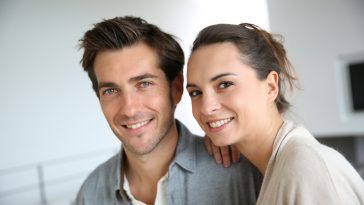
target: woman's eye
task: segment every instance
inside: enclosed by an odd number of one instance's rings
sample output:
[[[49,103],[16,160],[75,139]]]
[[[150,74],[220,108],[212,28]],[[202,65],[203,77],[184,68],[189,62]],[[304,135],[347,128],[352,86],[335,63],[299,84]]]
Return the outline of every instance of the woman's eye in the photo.
[[[195,90],[191,91],[190,90],[189,95],[190,97],[194,97],[200,95],[201,93],[201,91]]]
[[[233,83],[229,81],[227,81],[220,83],[218,86],[218,88],[222,89],[230,87],[232,84],[233,86]]]

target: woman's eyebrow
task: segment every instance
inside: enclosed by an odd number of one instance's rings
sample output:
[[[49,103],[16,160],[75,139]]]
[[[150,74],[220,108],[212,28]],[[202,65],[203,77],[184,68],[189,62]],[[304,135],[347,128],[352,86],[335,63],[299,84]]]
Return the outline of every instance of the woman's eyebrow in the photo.
[[[198,86],[192,83],[187,83],[186,85],[186,89],[188,89],[190,87],[196,87]]]
[[[236,76],[236,74],[232,73],[221,73],[223,74],[219,74],[211,78],[210,81],[211,82],[218,80],[218,79],[226,76],[230,76],[231,75]],[[186,88],[186,89],[190,87],[199,87],[195,84],[191,83],[187,83]]]
[[[236,76],[236,74],[232,73],[224,73],[217,75],[211,78],[210,81],[211,82],[215,81],[220,78],[227,76],[232,75]]]

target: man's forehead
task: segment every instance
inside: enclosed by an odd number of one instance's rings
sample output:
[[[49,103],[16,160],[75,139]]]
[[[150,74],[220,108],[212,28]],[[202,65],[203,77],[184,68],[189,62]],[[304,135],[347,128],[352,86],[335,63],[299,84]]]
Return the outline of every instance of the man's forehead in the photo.
[[[159,68],[158,64],[157,55],[154,51],[149,49],[148,47],[141,46],[139,47],[134,47],[116,50],[104,51],[99,53],[96,58],[94,67],[95,69],[95,73],[98,78],[110,78],[118,76],[123,76],[124,79],[130,79],[139,76],[143,75],[147,73],[157,76],[164,75],[163,70]]]

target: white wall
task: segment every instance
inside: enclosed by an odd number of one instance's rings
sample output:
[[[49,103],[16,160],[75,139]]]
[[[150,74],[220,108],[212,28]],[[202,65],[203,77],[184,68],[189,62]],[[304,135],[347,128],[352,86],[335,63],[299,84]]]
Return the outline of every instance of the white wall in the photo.
[[[209,24],[223,22],[238,23],[244,21],[254,22],[268,29],[267,7],[264,0],[244,2],[229,0],[223,2],[202,0],[198,1],[191,0],[183,1],[157,0],[149,1],[136,0],[80,1],[31,1],[1,0],[0,5],[0,87],[1,91],[0,112],[0,141],[1,158],[0,168],[42,160],[65,156],[96,149],[117,145],[117,140],[111,132],[100,110],[97,99],[91,89],[91,83],[79,64],[81,53],[77,48],[78,41],[86,30],[90,29],[92,24],[100,21],[104,18],[109,18],[119,15],[130,15],[141,16],[151,23],[156,24],[166,31],[176,35],[180,38],[187,57],[192,42],[198,31]],[[189,100],[185,94],[183,101],[177,111],[177,117],[190,126],[194,131],[198,132],[198,127],[193,121],[190,112]]]
[[[341,87],[340,69],[338,59],[348,59],[347,55],[364,51],[364,28],[362,24],[364,17],[364,0],[358,0],[309,0],[305,1],[273,0],[268,1],[271,25],[268,26],[267,6],[264,0],[243,1],[239,0],[186,0],[182,1],[160,0],[147,1],[137,0],[74,1],[22,0],[0,0],[0,169],[50,160],[101,149],[117,148],[119,143],[110,130],[100,110],[97,99],[91,88],[91,83],[79,64],[81,52],[77,50],[77,42],[91,25],[103,19],[121,15],[131,15],[140,16],[169,32],[180,37],[182,45],[188,58],[191,43],[198,31],[209,24],[225,22],[230,23],[251,22],[285,35],[287,50],[298,71],[303,89],[300,95],[295,99],[294,108],[297,117],[302,121],[317,135],[364,134],[364,118],[362,114],[354,115],[346,110],[345,91]],[[197,133],[202,133],[193,119],[190,111],[189,98],[185,94],[176,114],[190,129]],[[0,191],[11,184],[0,183]]]
[[[0,170],[11,167],[42,162],[48,165],[50,160],[72,156],[93,151],[109,149],[113,151],[119,147],[119,142],[110,130],[99,107],[98,101],[91,88],[91,82],[83,71],[79,63],[82,52],[78,50],[77,45],[84,32],[91,28],[93,24],[98,22],[105,18],[127,15],[141,16],[151,23],[156,24],[166,31],[176,35],[180,38],[187,57],[193,40],[199,30],[208,25],[215,23],[230,23],[251,22],[268,29],[268,19],[267,8],[265,0],[242,1],[238,0],[186,0],[182,1],[166,0],[110,0],[98,1],[83,0],[73,1],[69,0],[61,1],[35,0],[26,1],[22,0],[0,0],[0,144]],[[191,130],[197,133],[202,133],[192,117],[189,99],[186,92],[176,112],[177,118],[181,119]],[[0,192],[9,188],[25,184],[30,181],[36,183],[36,169],[32,173],[10,176],[0,176]],[[70,173],[72,168],[78,171],[86,166],[76,163],[66,168],[50,166],[46,170],[46,178],[55,175],[54,169],[59,170],[58,174]],[[16,204],[10,199],[6,200],[0,197],[0,204]],[[37,196],[39,191],[34,189],[30,195]],[[27,204],[31,204],[27,197],[23,197]],[[57,191],[46,194],[53,195]],[[22,198],[14,195],[18,199]]]
[[[268,0],[270,27],[272,32],[283,34],[286,40],[285,43],[288,53],[297,71],[300,78],[302,90],[299,96],[294,97],[294,103],[293,110],[298,120],[302,121],[316,136],[341,135],[345,135],[364,136],[364,112],[354,113],[351,110],[351,105],[348,99],[350,95],[347,89],[348,80],[345,75],[344,63],[351,59],[353,60],[361,58],[364,61],[364,0],[307,0],[303,1],[281,0]]]

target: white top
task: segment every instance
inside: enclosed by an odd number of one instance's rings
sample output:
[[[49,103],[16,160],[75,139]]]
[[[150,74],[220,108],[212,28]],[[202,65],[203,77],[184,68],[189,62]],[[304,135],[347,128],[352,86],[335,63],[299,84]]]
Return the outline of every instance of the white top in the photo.
[[[168,173],[161,178],[161,180],[160,178],[157,184],[157,193],[154,205],[167,205],[167,189],[166,191],[167,183]],[[146,205],[145,203],[138,200],[133,196],[130,190],[129,183],[126,177],[126,175],[124,175],[124,183],[123,187],[127,194],[131,200],[131,203],[134,205]]]
[[[286,120],[280,129],[274,142],[272,154],[267,167],[257,204],[260,205],[264,204],[275,205],[312,205],[322,204],[339,205],[364,205],[364,184],[363,180],[351,165],[340,153],[333,149],[319,143],[303,126],[297,125],[290,121]]]

